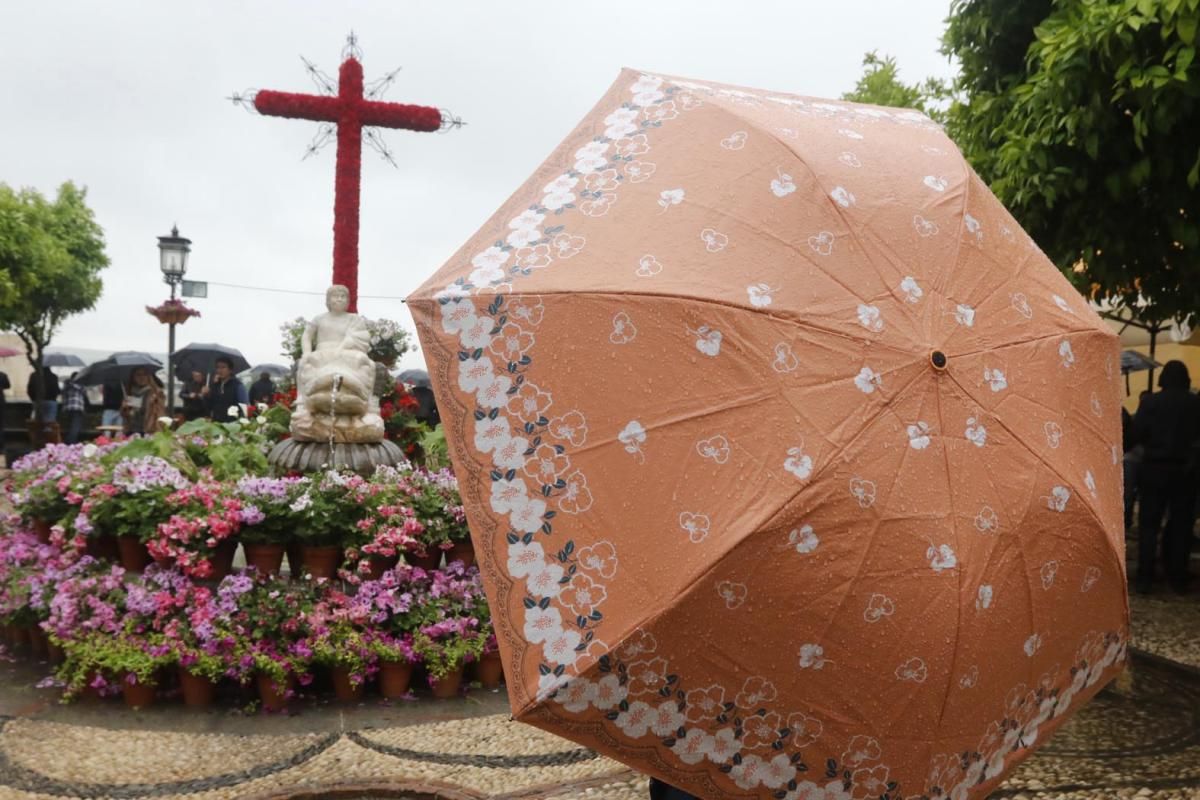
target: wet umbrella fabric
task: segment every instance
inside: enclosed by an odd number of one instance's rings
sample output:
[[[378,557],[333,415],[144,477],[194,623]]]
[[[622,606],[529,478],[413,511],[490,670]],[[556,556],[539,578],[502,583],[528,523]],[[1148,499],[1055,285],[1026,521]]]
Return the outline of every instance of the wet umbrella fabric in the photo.
[[[424,370],[414,368],[401,371],[397,376],[396,380],[410,386],[427,388],[431,387],[431,383],[428,372]]]
[[[291,370],[287,367],[283,365],[274,363],[262,363],[254,366],[242,372],[256,379],[264,372],[274,378],[281,378],[290,374]]]
[[[76,382],[86,386],[102,384],[111,381],[118,381],[123,385],[128,384],[132,372],[139,367],[148,368],[153,374],[164,367],[162,362],[147,353],[136,351],[120,351],[112,354],[83,368],[76,377]]]
[[[572,134],[449,263],[408,298],[430,370],[496,626],[515,718],[566,736],[703,798],[983,797],[1122,667],[1128,633],[1122,529],[1119,348],[1114,336],[966,165],[951,141],[923,114],[626,72]]]
[[[224,357],[232,360],[232,373],[237,374],[243,372],[250,366],[240,350],[215,343],[192,343],[174,352],[171,358],[175,365],[175,371],[178,376],[185,377],[192,371],[199,371],[210,377],[214,374],[217,358]]]
[[[73,354],[63,353],[49,353],[43,355],[43,365],[50,367],[83,367],[87,365],[81,358]]]
[[[1161,367],[1160,363],[1137,351],[1131,350],[1124,350],[1121,354],[1121,372],[1126,373],[1144,371]]]

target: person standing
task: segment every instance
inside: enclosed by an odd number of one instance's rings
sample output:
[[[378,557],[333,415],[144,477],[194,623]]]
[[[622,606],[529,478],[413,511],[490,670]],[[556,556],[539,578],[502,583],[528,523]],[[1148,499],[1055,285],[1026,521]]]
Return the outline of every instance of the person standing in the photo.
[[[207,380],[205,374],[198,370],[192,370],[188,381],[184,384],[180,396],[182,400],[185,419],[189,421],[203,417],[207,415],[207,401],[203,393]]]
[[[108,381],[103,384],[102,393],[102,407],[101,426],[111,427],[123,426],[123,417],[122,413],[124,397],[124,389],[119,381]]]
[[[159,419],[165,414],[165,397],[162,390],[147,368],[138,367],[133,370],[129,387],[125,395],[123,410],[125,434],[154,434],[160,427]]]
[[[216,359],[214,381],[203,389],[202,395],[206,397],[208,402],[209,415],[214,422],[230,422],[243,415],[240,407],[248,403],[247,391],[244,385],[234,377],[231,359],[221,356]]]
[[[46,423],[57,421],[58,401],[61,392],[57,377],[49,367],[43,366],[41,372],[34,371],[30,376],[27,386],[27,394],[32,404],[41,402],[41,411],[42,421]]]
[[[1174,590],[1181,593],[1186,591],[1189,580],[1188,564],[1195,518],[1197,446],[1200,435],[1200,400],[1190,392],[1190,378],[1186,365],[1177,359],[1165,363],[1159,379],[1160,391],[1144,397],[1134,418],[1134,436],[1144,449],[1138,479],[1139,509],[1137,591],[1142,594],[1151,592],[1157,557],[1159,532],[1166,512],[1168,518],[1163,535],[1163,557],[1168,578]]]
[[[257,380],[251,385],[249,392],[249,400],[250,404],[255,405],[262,403],[269,404],[274,396],[276,389],[269,373],[263,371]]]
[[[11,389],[11,382],[6,372],[0,371],[0,453],[5,459],[4,463],[7,467],[8,462],[7,440],[5,435],[6,423],[6,399],[5,394],[7,390]]]
[[[74,444],[78,442],[81,434],[87,404],[86,391],[84,387],[75,380],[78,373],[73,373],[64,384],[62,393],[65,424],[64,443],[69,444]]]

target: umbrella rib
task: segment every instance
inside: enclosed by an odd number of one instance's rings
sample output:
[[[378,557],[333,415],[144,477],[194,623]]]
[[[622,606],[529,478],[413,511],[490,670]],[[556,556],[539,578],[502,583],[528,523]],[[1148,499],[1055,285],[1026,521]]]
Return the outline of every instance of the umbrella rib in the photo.
[[[1003,343],[990,347],[981,347],[977,349],[960,353],[954,354],[958,359],[1003,350],[1049,339],[1064,338],[1079,334],[1091,334],[1108,335],[1106,331],[1093,327],[1085,327],[1083,328],[1074,328],[1047,334],[1039,335]]]

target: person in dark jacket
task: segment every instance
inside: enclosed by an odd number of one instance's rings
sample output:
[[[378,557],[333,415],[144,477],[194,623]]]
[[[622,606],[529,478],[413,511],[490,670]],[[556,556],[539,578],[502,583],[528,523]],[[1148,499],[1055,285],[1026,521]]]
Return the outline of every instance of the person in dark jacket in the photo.
[[[53,422],[57,420],[58,402],[61,391],[58,378],[49,367],[43,366],[39,380],[39,373],[35,371],[30,376],[27,386],[27,395],[32,403],[41,402],[41,414],[43,422]]]
[[[263,372],[259,377],[251,386],[249,392],[249,402],[255,405],[262,403],[269,404],[274,396],[276,389],[275,385],[269,373]]]
[[[699,800],[695,796],[661,781],[651,776],[649,784],[649,790],[650,800]]]
[[[231,359],[219,356],[215,363],[214,381],[201,392],[208,400],[208,406],[211,419],[215,422],[228,422],[239,418],[242,414],[240,407],[248,403],[248,396],[245,386],[234,377]]]
[[[108,381],[103,384],[101,425],[108,427],[123,425],[122,410],[124,406],[124,389],[120,381]]]
[[[183,403],[184,418],[189,421],[207,416],[208,412],[208,402],[203,393],[207,380],[205,374],[198,370],[192,370],[188,381],[184,383],[180,396]]]
[[[1200,399],[1190,392],[1190,377],[1184,362],[1173,360],[1165,364],[1159,379],[1160,392],[1144,397],[1134,420],[1134,435],[1144,450],[1138,481],[1139,501],[1138,564],[1136,588],[1139,593],[1151,592],[1157,557],[1159,532],[1166,512],[1168,518],[1163,537],[1163,558],[1168,578],[1176,592],[1185,592],[1189,581],[1188,565],[1195,515],[1196,487],[1196,450],[1200,433]]]

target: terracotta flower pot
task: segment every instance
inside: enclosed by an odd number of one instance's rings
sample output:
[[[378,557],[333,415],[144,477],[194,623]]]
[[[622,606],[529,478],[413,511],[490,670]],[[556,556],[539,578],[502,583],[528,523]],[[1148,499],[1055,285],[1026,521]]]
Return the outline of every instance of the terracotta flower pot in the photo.
[[[399,560],[399,556],[384,556],[371,554],[366,557],[369,564],[369,570],[365,577],[369,580],[379,580],[384,573],[395,567]]]
[[[463,667],[461,666],[436,681],[431,688],[434,696],[439,699],[453,699],[458,697],[463,677]]]
[[[300,542],[296,540],[291,540],[285,546],[286,553],[289,567],[289,574],[294,578],[299,577],[303,572],[302,558],[301,551],[302,546]]]
[[[344,702],[356,702],[361,700],[364,692],[365,683],[360,681],[357,685],[351,682],[349,669],[341,667],[332,667],[330,672],[334,693],[337,700]]]
[[[157,687],[153,684],[143,684],[134,679],[132,683],[127,677],[121,684],[122,695],[125,705],[132,708],[144,708],[153,704]]]
[[[127,572],[142,573],[151,560],[146,545],[137,536],[124,535],[116,537],[120,563]]]
[[[405,661],[382,660],[379,664],[379,671],[378,676],[380,692],[385,698],[392,699],[399,698],[408,693],[413,673],[413,665]]]
[[[475,553],[473,544],[469,539],[464,541],[455,542],[450,550],[447,554],[447,562],[462,561],[464,568],[472,566],[475,562]]]
[[[436,569],[440,566],[442,552],[438,549],[434,549],[425,555],[421,555],[414,553],[405,553],[405,560],[413,566],[421,568],[428,571]]]
[[[47,654],[49,664],[55,666],[62,664],[65,660],[65,653],[61,645],[55,643],[47,638]]]
[[[45,519],[35,518],[32,521],[32,527],[36,535],[39,542],[46,544],[50,542],[51,532],[51,523]]]
[[[185,668],[180,667],[178,671],[179,681],[184,704],[188,707],[195,708],[207,708],[212,704],[216,690],[216,684],[206,677],[195,675]]]
[[[279,573],[285,549],[284,545],[276,543],[242,543],[248,566],[253,566],[260,574],[273,575]]]
[[[343,559],[343,549],[336,545],[306,545],[301,545],[301,557],[302,567],[301,574],[310,574],[315,579],[324,578],[331,579],[335,577]]]
[[[28,626],[15,624],[10,626],[9,635],[9,640],[14,651],[22,653],[27,653],[31,646],[31,632]]]
[[[86,538],[86,553],[100,560],[116,561],[120,558],[117,537],[105,532]]]
[[[100,702],[105,699],[105,695],[101,694],[101,691],[92,685],[93,681],[102,676],[99,672],[93,672],[87,679],[79,695],[80,700],[91,702]]]
[[[475,667],[476,676],[483,688],[491,690],[499,688],[503,681],[503,664],[498,651],[482,655]]]
[[[212,570],[208,580],[220,581],[232,571],[232,567],[238,544],[237,538],[228,538],[220,542],[210,558]]]
[[[256,676],[257,687],[264,709],[271,712],[286,710],[289,701],[288,694],[294,686],[294,677],[290,675],[281,685],[268,675],[259,672]]]

